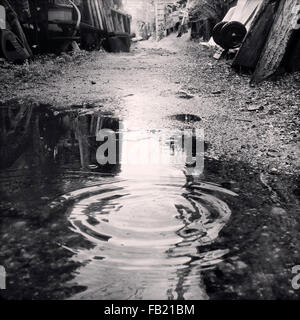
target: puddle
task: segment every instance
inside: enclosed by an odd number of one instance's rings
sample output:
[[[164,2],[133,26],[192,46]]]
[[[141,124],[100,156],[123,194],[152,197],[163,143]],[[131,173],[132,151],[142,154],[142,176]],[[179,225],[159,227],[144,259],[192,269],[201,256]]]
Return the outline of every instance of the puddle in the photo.
[[[179,121],[181,122],[188,123],[199,122],[203,120],[199,117],[199,116],[191,114],[179,114],[169,117],[173,120]]]
[[[130,130],[130,123],[122,122],[117,118],[99,113],[82,114],[78,111],[58,114],[47,109],[22,106],[10,109],[1,108],[1,149],[0,193],[3,201],[1,205],[1,249],[0,264],[4,265],[8,274],[6,291],[1,293],[5,299],[172,299],[201,299],[246,296],[293,296],[288,282],[280,287],[286,289],[278,294],[272,291],[271,286],[287,277],[289,268],[297,256],[298,233],[289,231],[292,224],[299,222],[293,198],[283,198],[283,187],[280,194],[266,187],[273,184],[265,179],[263,183],[258,179],[259,175],[242,164],[230,164],[205,159],[204,171],[196,171],[196,176],[187,175],[189,167],[187,159],[195,159],[195,149],[188,156],[182,144],[175,144],[176,136],[182,138],[182,131],[178,130],[175,136],[166,131],[146,129],[142,132]],[[104,129],[115,137],[117,155],[112,164],[100,165],[104,157],[109,157],[109,152],[101,154],[98,149],[109,140],[100,139],[99,132]],[[266,286],[255,295],[252,290],[262,282]],[[197,117],[190,115],[189,122],[196,121]],[[280,213],[270,218],[270,211]],[[279,184],[288,182],[277,177]],[[240,277],[250,282],[244,284]],[[284,197],[292,197],[288,191]],[[290,203],[284,209],[282,203]]]

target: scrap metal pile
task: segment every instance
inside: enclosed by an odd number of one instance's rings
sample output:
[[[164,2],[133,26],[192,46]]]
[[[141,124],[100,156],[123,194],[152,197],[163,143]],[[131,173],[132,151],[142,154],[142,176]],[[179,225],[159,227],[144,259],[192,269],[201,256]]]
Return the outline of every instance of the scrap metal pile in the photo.
[[[129,51],[130,47],[131,20],[131,16],[120,10],[122,7],[122,1],[118,0],[0,0],[0,56],[11,62],[22,62],[38,53],[53,52],[58,53],[74,49],[79,47],[88,50],[97,50],[101,47],[109,51]]]
[[[283,70],[292,71],[300,70],[300,0],[215,0],[211,1],[205,0],[190,0],[190,21],[192,28],[192,35],[196,33],[201,38],[213,45],[217,45],[219,49],[214,57],[219,58],[230,52],[234,54],[233,67],[239,69],[245,69],[253,72],[252,82],[258,82]]]

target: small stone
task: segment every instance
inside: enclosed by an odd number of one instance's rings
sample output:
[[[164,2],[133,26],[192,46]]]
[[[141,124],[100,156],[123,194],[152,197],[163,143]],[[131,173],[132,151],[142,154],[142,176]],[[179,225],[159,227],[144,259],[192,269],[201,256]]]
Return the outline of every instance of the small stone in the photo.
[[[26,226],[26,222],[24,221],[18,221],[20,222],[16,222],[14,225],[14,227],[20,229],[20,228],[24,228]]]
[[[273,153],[277,153],[278,151],[279,150],[273,149],[270,148],[268,151]]]
[[[51,226],[51,228],[52,230],[57,229],[61,226],[60,225],[56,223],[53,223]]]
[[[247,110],[251,112],[257,111],[261,111],[265,109],[264,108],[263,106],[259,106],[252,105],[248,106]]]
[[[266,156],[267,155],[269,157],[274,158],[278,156],[273,153],[267,152]]]
[[[187,93],[183,91],[181,91],[177,93],[177,95],[179,98],[186,99],[190,99],[194,98],[194,96]]]
[[[243,270],[248,268],[247,264],[246,264],[242,261],[237,261],[236,263],[235,261],[235,265],[239,270]]]
[[[233,265],[229,263],[228,263],[223,262],[218,265],[218,269],[224,274],[229,273],[231,273],[235,271],[235,269]]]
[[[278,207],[273,207],[271,210],[271,214],[281,216],[286,216],[287,214],[286,210],[282,209],[284,208]]]
[[[274,168],[271,168],[270,170],[270,174],[278,174],[278,169]]]

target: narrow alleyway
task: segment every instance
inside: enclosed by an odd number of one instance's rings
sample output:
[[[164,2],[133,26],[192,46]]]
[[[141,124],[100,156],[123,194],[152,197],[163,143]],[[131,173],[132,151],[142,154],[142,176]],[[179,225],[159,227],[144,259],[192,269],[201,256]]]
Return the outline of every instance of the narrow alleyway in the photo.
[[[261,166],[270,171],[275,170],[289,172],[298,171],[299,145],[299,134],[297,130],[299,123],[299,74],[284,77],[275,82],[266,82],[256,87],[250,87],[248,75],[239,75],[223,61],[219,62],[213,59],[210,49],[189,41],[187,35],[179,40],[173,35],[158,43],[147,41],[134,46],[131,53],[111,54],[102,53],[80,54],[73,56],[64,55],[54,60],[41,61],[27,67],[8,67],[2,75],[1,98],[5,105],[9,99],[25,99],[36,103],[49,104],[53,109],[62,110],[83,107],[92,108],[114,112],[116,116],[132,120],[135,126],[142,128],[157,128],[174,127],[174,123],[168,121],[168,117],[178,114],[193,114],[202,118],[195,126],[205,129],[206,140],[211,144],[207,155],[219,157],[224,156]]]
[[[1,292],[4,298],[55,299],[237,299],[297,299],[299,294],[291,288],[292,267],[299,263],[299,183],[299,133],[300,75],[296,73],[255,87],[249,85],[249,76],[234,72],[225,62],[213,60],[211,49],[189,41],[187,35],[178,40],[173,35],[159,42],[145,41],[134,45],[131,53],[109,54],[104,52],[64,54],[56,58],[43,57],[28,66],[0,65],[0,80],[3,84],[0,89],[2,118],[8,133],[20,138],[18,148],[6,141],[6,149],[1,151],[7,165],[0,173],[1,214],[0,245],[8,276],[8,290]],[[118,134],[120,120],[130,132],[140,133],[127,139],[122,151],[125,155],[138,140],[143,154],[146,141],[154,139],[141,133],[155,134],[161,130],[204,129],[205,153],[204,172],[188,180],[181,166],[150,167],[139,169],[120,164],[108,168],[95,165],[96,138],[89,130],[102,122]],[[9,117],[17,119],[19,108],[25,119],[18,130],[12,131],[15,124]]]

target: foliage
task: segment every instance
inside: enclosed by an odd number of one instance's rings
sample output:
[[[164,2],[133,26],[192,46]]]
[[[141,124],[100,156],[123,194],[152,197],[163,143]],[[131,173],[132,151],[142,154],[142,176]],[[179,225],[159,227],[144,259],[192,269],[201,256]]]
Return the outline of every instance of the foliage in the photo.
[[[191,0],[190,5],[190,16],[191,20],[207,19],[208,18],[213,20],[217,22],[222,20],[226,14],[230,7],[232,7],[236,2],[236,0]]]

